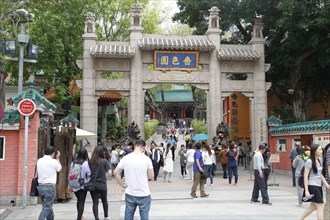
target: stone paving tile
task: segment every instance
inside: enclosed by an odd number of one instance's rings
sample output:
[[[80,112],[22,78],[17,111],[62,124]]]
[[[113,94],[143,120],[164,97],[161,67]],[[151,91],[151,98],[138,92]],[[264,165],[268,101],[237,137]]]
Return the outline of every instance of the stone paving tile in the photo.
[[[211,195],[207,198],[202,198],[192,199],[189,194],[192,185],[192,181],[179,178],[179,163],[176,159],[174,166],[173,183],[162,182],[162,171],[160,174],[158,181],[149,181],[151,191],[152,203],[150,213],[150,220],[157,220],[196,219],[250,220],[269,219],[274,220],[281,219],[285,220],[298,219],[308,204],[304,204],[304,207],[298,207],[297,202],[296,189],[291,186],[291,176],[277,175],[275,180],[280,186],[269,187],[269,193],[271,202],[273,202],[273,206],[267,206],[259,204],[250,204],[250,200],[253,184],[250,173],[239,166],[239,177],[238,186],[228,186],[228,179],[222,179],[220,171],[217,171],[213,186],[205,185],[205,191]],[[109,214],[112,220],[120,220],[124,219],[124,211],[125,207],[124,196],[124,191],[109,174],[108,179],[108,192]],[[23,209],[19,207],[9,207],[12,212],[4,220],[36,220],[40,211],[42,205],[36,205]],[[55,215],[57,220],[76,219],[76,200],[74,198],[67,202],[54,204]],[[92,211],[92,200],[88,194],[85,206],[84,220],[94,219]],[[103,216],[102,205],[100,201],[99,208],[99,217]],[[316,219],[315,212],[307,219]],[[140,219],[137,211],[134,219]],[[273,182],[272,175],[269,183]]]

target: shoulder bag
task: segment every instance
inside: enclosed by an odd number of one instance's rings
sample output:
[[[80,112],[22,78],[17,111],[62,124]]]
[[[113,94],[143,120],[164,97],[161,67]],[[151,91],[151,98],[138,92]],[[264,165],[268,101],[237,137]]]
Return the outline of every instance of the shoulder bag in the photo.
[[[39,196],[39,193],[37,188],[38,184],[38,175],[35,174],[37,174],[36,170],[37,172],[37,166],[36,164],[35,169],[34,176],[31,182],[30,195],[30,196],[34,197]]]

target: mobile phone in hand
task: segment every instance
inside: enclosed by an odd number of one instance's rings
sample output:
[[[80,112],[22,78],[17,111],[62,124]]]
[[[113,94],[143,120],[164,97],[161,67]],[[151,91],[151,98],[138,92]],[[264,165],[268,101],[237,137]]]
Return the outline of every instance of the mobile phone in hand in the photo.
[[[314,194],[310,194],[310,198],[304,197],[303,196],[303,201],[307,201],[313,198],[314,196]]]

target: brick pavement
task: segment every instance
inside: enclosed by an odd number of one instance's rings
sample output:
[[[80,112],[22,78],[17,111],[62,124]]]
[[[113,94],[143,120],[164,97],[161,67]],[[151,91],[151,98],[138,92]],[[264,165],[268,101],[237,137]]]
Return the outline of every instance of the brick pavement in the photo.
[[[297,206],[297,202],[296,189],[291,186],[291,177],[283,175],[276,175],[276,182],[280,185],[277,187],[269,187],[270,202],[273,202],[273,206],[267,206],[259,204],[253,204],[249,203],[253,186],[253,182],[249,173],[241,167],[239,169],[239,175],[238,186],[228,186],[228,180],[222,179],[219,171],[217,171],[214,181],[214,186],[206,185],[206,192],[211,195],[207,198],[202,198],[192,199],[189,194],[192,184],[192,180],[185,180],[179,177],[180,167],[177,159],[174,166],[173,183],[162,182],[162,170],[157,181],[149,181],[152,197],[152,203],[150,213],[150,220],[172,219],[222,219],[226,220],[231,219],[235,220],[244,219],[246,220],[251,219],[298,219],[307,206],[307,203],[302,207]],[[125,206],[124,201],[124,191],[119,186],[114,179],[109,176],[108,185],[108,192],[109,212],[111,219],[123,219]],[[13,207],[7,208],[12,211],[5,220],[27,219],[28,220],[36,219],[41,209],[41,204],[23,209],[19,207]],[[54,204],[54,208],[56,219],[76,219],[75,198],[68,202]],[[93,219],[91,197],[87,196],[84,215],[85,220]],[[99,209],[100,217],[103,213],[102,206],[100,202]],[[316,217],[314,212],[308,219],[315,219]],[[158,136],[155,140],[158,143],[162,138]],[[138,210],[135,219],[139,219]],[[271,176],[270,183],[273,183],[273,176]]]

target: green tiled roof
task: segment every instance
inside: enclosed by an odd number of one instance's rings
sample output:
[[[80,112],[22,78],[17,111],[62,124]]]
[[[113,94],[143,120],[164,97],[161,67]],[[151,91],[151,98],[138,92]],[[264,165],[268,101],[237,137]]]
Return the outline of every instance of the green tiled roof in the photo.
[[[164,102],[168,102],[166,103],[173,102],[194,102],[192,92],[191,90],[170,90],[166,91],[162,91],[164,92]],[[161,91],[157,91],[155,95],[156,99],[156,102],[162,102]]]
[[[294,134],[298,134],[317,133],[330,133],[330,120],[320,120],[318,121],[301,122],[299,123],[289,124],[272,127],[268,132],[272,135],[277,135]]]
[[[267,122],[268,126],[275,126],[282,125],[282,120],[272,115],[267,119]]]
[[[21,100],[26,99],[30,99],[34,101],[36,105],[36,108],[43,111],[55,111],[56,107],[54,104],[49,101],[41,94],[34,89],[33,88],[33,82],[30,81],[29,84],[29,88],[19,93],[15,96],[11,98],[10,99],[10,100],[13,104],[17,106]]]
[[[8,125],[12,126],[16,124],[19,124],[20,120],[20,112],[19,114],[18,110],[5,110],[4,112],[4,116],[1,121],[0,119],[0,124],[4,125],[5,124],[10,124]]]

